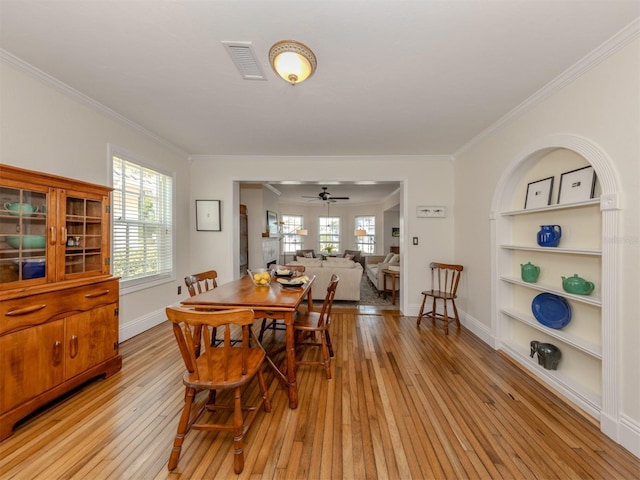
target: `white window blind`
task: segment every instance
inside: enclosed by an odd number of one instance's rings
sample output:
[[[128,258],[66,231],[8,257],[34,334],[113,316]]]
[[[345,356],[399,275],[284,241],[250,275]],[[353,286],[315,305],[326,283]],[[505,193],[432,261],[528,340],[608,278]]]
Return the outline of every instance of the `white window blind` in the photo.
[[[326,249],[329,248],[333,251],[338,251],[340,247],[340,217],[319,217],[319,245],[321,251],[330,251]]]
[[[355,236],[356,249],[366,254],[370,254],[374,253],[376,240],[375,233],[375,216],[355,216],[355,230],[365,230],[368,235],[360,236]]]
[[[284,223],[282,231],[283,236],[282,239],[282,254],[295,253],[297,249],[302,249],[303,238],[295,232],[303,228],[304,220],[303,216],[283,214],[282,219]]]
[[[172,215],[173,177],[115,155],[113,155],[113,209],[112,213],[113,229],[113,274],[129,284],[143,283],[171,275],[173,267],[173,220]]]

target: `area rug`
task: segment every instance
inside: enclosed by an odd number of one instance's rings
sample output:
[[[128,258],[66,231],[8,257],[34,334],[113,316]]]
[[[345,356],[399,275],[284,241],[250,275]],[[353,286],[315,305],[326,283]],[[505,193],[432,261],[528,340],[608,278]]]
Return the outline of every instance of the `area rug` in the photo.
[[[387,298],[378,295],[378,291],[370,281],[366,275],[363,275],[361,280],[360,289],[360,301],[335,300],[333,305],[345,306],[354,305],[352,306],[363,305],[383,306],[393,308],[397,308],[397,300],[395,307],[391,302],[391,297],[389,293]],[[314,309],[316,306],[321,307],[323,301],[319,300],[314,300]]]

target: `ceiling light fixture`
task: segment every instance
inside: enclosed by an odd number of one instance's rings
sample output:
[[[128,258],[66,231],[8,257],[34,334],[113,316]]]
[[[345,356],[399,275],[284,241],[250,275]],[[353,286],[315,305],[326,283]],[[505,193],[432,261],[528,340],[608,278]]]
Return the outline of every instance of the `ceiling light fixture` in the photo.
[[[286,81],[294,85],[303,81],[313,74],[317,66],[317,61],[314,53],[305,45],[299,42],[292,40],[284,40],[276,43],[272,46],[269,52],[269,61],[275,72]]]

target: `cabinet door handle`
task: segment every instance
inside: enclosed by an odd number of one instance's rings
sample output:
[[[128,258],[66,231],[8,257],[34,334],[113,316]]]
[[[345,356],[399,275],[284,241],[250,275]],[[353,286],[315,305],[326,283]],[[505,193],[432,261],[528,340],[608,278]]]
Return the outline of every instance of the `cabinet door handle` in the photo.
[[[53,227],[53,226],[49,228],[49,244],[51,245],[55,245],[56,243],[56,227]]]
[[[66,245],[67,241],[67,230],[65,226],[62,226],[60,230],[61,235],[60,242],[62,246]]]
[[[110,293],[110,290],[108,289],[102,291],[89,293],[84,296],[88,299],[95,298],[102,296],[107,295]]]
[[[46,304],[43,304],[39,305],[34,305],[22,308],[20,308],[8,311],[5,314],[5,316],[17,316],[29,314],[40,310],[46,307]]]
[[[72,335],[69,343],[70,351],[70,356],[71,358],[75,358],[77,356],[78,352],[78,338],[76,335]]]
[[[58,340],[54,342],[53,347],[53,358],[52,356],[53,364],[54,366],[58,366],[60,364],[62,356],[61,354],[62,352],[62,346],[61,342]]]

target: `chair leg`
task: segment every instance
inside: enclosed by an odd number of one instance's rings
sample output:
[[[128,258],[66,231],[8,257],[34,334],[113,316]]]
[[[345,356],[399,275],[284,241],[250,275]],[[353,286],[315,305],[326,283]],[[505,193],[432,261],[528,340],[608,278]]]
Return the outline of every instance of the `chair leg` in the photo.
[[[330,359],[328,346],[327,345],[325,335],[320,332],[321,344],[323,358],[326,377],[327,379],[331,379]]]
[[[448,321],[447,302],[445,298],[443,301],[443,316],[444,330],[444,334],[448,336]]]
[[[195,389],[187,387],[185,394],[185,403],[178,427],[176,436],[174,440],[174,445],[169,458],[168,467],[170,471],[175,469],[178,463],[184,438],[188,430],[192,404],[195,396]]]
[[[430,315],[432,319],[432,324],[435,328],[436,322],[436,308],[437,304],[436,300],[437,300],[434,296],[432,304],[432,309],[430,313]]]
[[[267,388],[265,380],[263,374],[260,369],[257,373],[260,391],[263,399],[263,407],[266,413],[271,411],[271,402],[269,397]]]
[[[460,324],[459,317],[456,305],[454,299],[452,299],[452,304],[455,316],[456,326],[457,324],[458,329],[460,328]]]
[[[423,294],[423,298],[421,306],[417,320],[417,326],[419,326],[421,322],[427,297],[427,295],[425,294]]]
[[[241,401],[241,391],[238,386],[234,391],[234,408],[233,421],[234,443],[234,470],[236,474],[240,474],[243,470],[244,466],[243,439],[244,439],[243,428],[242,406]]]
[[[328,330],[325,330],[326,340],[329,351],[329,354],[332,359],[334,357],[334,353],[332,345],[329,331]]]
[[[263,317],[260,332],[258,337],[258,341],[261,342],[263,338],[263,335],[266,329],[266,325],[267,319]]]

